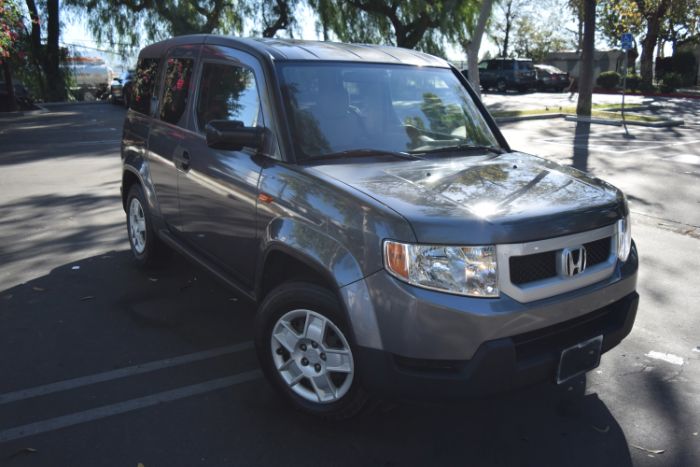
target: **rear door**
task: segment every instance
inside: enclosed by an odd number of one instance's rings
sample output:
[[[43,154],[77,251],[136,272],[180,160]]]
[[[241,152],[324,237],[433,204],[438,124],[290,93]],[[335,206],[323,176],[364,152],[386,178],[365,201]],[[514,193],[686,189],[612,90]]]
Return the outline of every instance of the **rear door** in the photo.
[[[124,155],[134,156],[147,160],[147,144],[152,113],[151,108],[159,67],[160,59],[156,57],[143,57],[139,58],[134,79],[132,97],[130,101],[130,109],[127,113],[123,130],[122,142]]]
[[[242,285],[252,288],[258,251],[256,217],[258,186],[263,161],[250,147],[235,151],[210,148],[206,143],[205,126],[210,120],[235,120],[247,127],[266,126],[266,120],[270,120],[268,108],[261,96],[265,89],[264,75],[257,59],[241,51],[222,46],[206,45],[203,49],[198,74],[197,94],[192,107],[190,129],[198,136],[192,141],[189,170],[180,172],[179,187],[180,209],[185,237],[190,244],[237,279]]]
[[[186,110],[192,93],[192,81],[196,60],[200,50],[200,45],[183,45],[170,50],[162,67],[161,90],[158,104],[153,120],[149,138],[149,148],[151,175],[162,214],[169,227],[176,233],[182,229],[179,209],[178,190],[178,171],[187,168],[191,142],[195,137],[187,128],[189,122]]]

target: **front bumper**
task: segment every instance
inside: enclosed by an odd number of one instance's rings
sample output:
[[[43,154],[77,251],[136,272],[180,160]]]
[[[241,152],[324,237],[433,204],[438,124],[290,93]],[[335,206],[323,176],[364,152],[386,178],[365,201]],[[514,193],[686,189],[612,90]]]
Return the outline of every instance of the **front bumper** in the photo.
[[[358,348],[359,370],[366,386],[375,392],[397,395],[436,394],[460,396],[485,394],[539,381],[554,380],[559,355],[563,349],[599,335],[604,335],[603,351],[607,351],[619,343],[630,331],[635,320],[638,301],[636,290],[638,259],[635,243],[626,263],[617,263],[610,277],[586,287],[528,303],[520,303],[504,294],[496,299],[463,297],[414,287],[397,280],[382,270],[346,288],[345,302]]]
[[[471,359],[465,361],[453,360],[430,360],[401,357],[386,351],[361,347],[357,351],[362,380],[369,391],[378,396],[412,398],[459,398],[479,396],[508,391],[520,387],[541,382],[554,382],[561,351],[576,344],[599,335],[604,335],[602,351],[606,352],[615,346],[630,333],[635,320],[639,296],[634,292],[611,304],[575,319],[522,334],[483,342]]]

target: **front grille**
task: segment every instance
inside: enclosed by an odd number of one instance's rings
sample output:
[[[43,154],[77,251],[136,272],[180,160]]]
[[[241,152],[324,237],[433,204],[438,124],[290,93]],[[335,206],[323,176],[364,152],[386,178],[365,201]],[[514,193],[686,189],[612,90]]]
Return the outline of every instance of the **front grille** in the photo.
[[[611,237],[607,237],[602,239],[587,243],[583,245],[586,249],[587,257],[587,267],[605,262],[609,258],[611,247]]]
[[[550,251],[548,252],[540,253],[529,255],[511,257],[509,261],[511,278],[512,283],[518,285],[545,279],[556,276],[556,251]]]
[[[556,250],[529,255],[509,257],[510,273],[511,282],[515,285],[520,285],[555,277],[557,274],[556,266],[557,262],[557,256],[560,250]],[[611,249],[611,236],[601,239],[586,243],[583,245],[586,249],[587,259],[586,263],[588,267],[596,265],[604,262],[608,259]]]

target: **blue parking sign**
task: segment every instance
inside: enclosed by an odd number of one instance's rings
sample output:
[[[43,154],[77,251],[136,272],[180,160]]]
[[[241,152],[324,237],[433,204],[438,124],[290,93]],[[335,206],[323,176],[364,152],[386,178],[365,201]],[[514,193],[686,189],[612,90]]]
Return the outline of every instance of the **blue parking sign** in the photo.
[[[621,48],[623,51],[627,51],[633,48],[633,35],[630,33],[623,33],[621,36]]]

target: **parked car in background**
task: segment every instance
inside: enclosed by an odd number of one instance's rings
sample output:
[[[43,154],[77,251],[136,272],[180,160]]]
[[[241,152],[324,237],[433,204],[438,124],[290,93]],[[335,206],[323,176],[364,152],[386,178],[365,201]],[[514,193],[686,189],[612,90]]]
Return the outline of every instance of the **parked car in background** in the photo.
[[[562,92],[570,86],[569,74],[554,66],[543,64],[535,64],[534,67],[537,83],[536,88],[541,91],[552,90],[556,92]]]
[[[129,105],[131,94],[132,82],[134,74],[134,70],[128,70],[120,75],[119,77],[115,77],[110,86],[110,99],[113,104],[121,103],[127,108]]]
[[[505,92],[509,89],[514,89],[523,92],[536,87],[536,78],[532,60],[528,59],[510,59],[498,58],[483,61],[479,63],[479,76],[481,85],[485,90],[494,88],[500,92]]]
[[[561,384],[598,366],[602,354],[615,346],[631,331],[637,311],[637,252],[631,236],[629,207],[621,190],[578,170],[511,149],[496,124],[458,70],[437,57],[399,48],[304,41],[239,39],[228,36],[182,36],[148,46],[140,54],[122,136],[122,200],[133,259],[143,266],[154,263],[165,248],[175,248],[257,305],[255,344],[262,370],[276,390],[297,408],[325,418],[343,419],[359,412],[371,398],[459,398],[505,391],[543,381]]]

